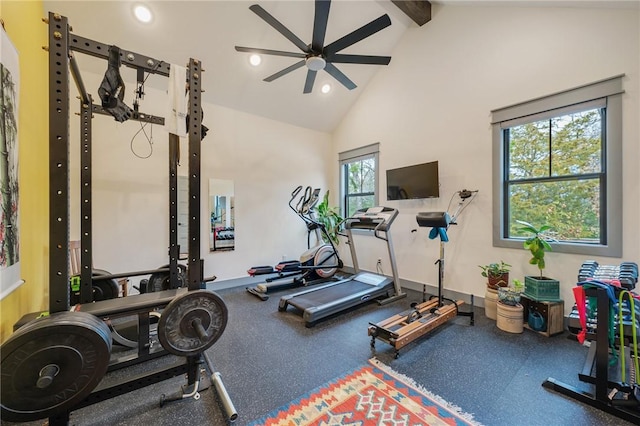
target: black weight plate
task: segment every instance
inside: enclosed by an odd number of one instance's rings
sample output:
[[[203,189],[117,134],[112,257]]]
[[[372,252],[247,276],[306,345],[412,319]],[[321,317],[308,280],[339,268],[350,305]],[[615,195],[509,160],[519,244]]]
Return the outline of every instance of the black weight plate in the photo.
[[[171,289],[170,280],[170,272],[156,272],[150,276],[146,288],[146,292],[157,292]],[[187,277],[186,279],[187,270],[186,266],[178,263],[178,288],[187,287]],[[170,265],[164,265],[158,269],[166,269],[170,267]]]
[[[92,300],[97,301],[111,299],[118,297],[119,293],[119,283],[114,279],[101,279],[98,277],[105,275],[111,275],[111,273],[105,270],[97,269],[92,269]],[[80,303],[80,292],[75,292],[71,291],[71,304],[74,305]]]
[[[111,344],[110,332],[106,324],[91,314],[80,312],[60,312],[33,321],[22,327],[2,345],[1,352],[2,386],[0,390],[1,398],[1,412],[3,420],[24,422],[49,417],[66,412],[90,394],[106,373],[110,358]],[[58,373],[46,380],[41,379],[41,372],[50,366]]]
[[[228,316],[227,308],[224,302],[216,293],[206,290],[195,290],[183,294],[172,300],[162,312],[158,325],[158,337],[163,348],[174,355],[183,356],[193,356],[201,353],[213,345],[219,338],[226,327]],[[200,321],[207,336],[203,340],[199,337],[194,326],[194,320]]]
[[[93,296],[93,301],[98,301],[112,299],[117,298],[119,293],[119,288],[117,283],[112,279],[102,279],[102,280],[93,278],[92,282]]]
[[[114,279],[100,279],[99,277],[103,275],[110,275],[110,272],[98,269],[92,269],[93,301],[107,300],[117,298],[119,294],[119,283]]]

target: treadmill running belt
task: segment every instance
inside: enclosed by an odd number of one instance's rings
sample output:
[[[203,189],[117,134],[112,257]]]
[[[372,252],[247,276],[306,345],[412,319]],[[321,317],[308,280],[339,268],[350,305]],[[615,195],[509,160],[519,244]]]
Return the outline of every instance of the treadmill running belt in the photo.
[[[348,281],[320,290],[297,296],[289,300],[289,304],[290,304],[304,310],[310,307],[319,306],[335,301],[344,297],[348,297],[360,292],[365,292],[369,290],[373,291],[379,288],[378,287],[352,280],[348,280]]]

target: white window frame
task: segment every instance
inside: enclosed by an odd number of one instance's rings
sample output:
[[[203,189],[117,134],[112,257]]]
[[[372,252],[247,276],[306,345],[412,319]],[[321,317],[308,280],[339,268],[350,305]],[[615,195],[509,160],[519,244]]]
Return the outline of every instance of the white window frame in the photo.
[[[557,93],[502,108],[492,111],[493,203],[493,243],[494,247],[522,248],[522,238],[506,238],[505,233],[504,184],[505,150],[503,136],[503,129],[516,125],[539,120],[550,116],[563,115],[575,105],[600,100],[606,105],[604,160],[603,166],[606,183],[604,191],[605,202],[604,221],[605,242],[601,244],[593,244],[570,242],[553,243],[553,251],[592,256],[622,257],[622,96],[624,92],[622,85],[623,74]]]

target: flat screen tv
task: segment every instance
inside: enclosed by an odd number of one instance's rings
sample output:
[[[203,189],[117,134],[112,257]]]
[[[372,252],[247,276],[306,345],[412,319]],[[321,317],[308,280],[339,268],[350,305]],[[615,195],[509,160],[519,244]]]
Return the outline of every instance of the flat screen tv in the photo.
[[[439,185],[438,162],[436,161],[394,169],[390,169],[386,171],[387,188],[387,200],[434,198],[439,197]]]

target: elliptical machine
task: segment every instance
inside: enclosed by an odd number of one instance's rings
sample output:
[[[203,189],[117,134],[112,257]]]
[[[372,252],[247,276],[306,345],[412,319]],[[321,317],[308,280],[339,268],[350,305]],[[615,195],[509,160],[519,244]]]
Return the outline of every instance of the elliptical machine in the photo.
[[[247,287],[246,291],[265,301],[269,299],[268,292],[320,283],[332,278],[337,271],[343,267],[343,263],[324,225],[316,219],[314,208],[319,199],[320,188],[312,189],[309,185],[298,199],[303,186],[298,186],[291,194],[289,205],[290,209],[304,221],[307,228],[307,243],[308,249],[300,255],[299,260],[294,260],[279,262],[275,267],[269,266],[254,266],[247,271],[250,276],[276,274],[266,279],[264,283],[259,284],[255,287]],[[311,233],[315,233],[316,245],[311,247]],[[297,197],[298,201],[294,208],[294,201]],[[328,242],[323,241],[323,234]]]

